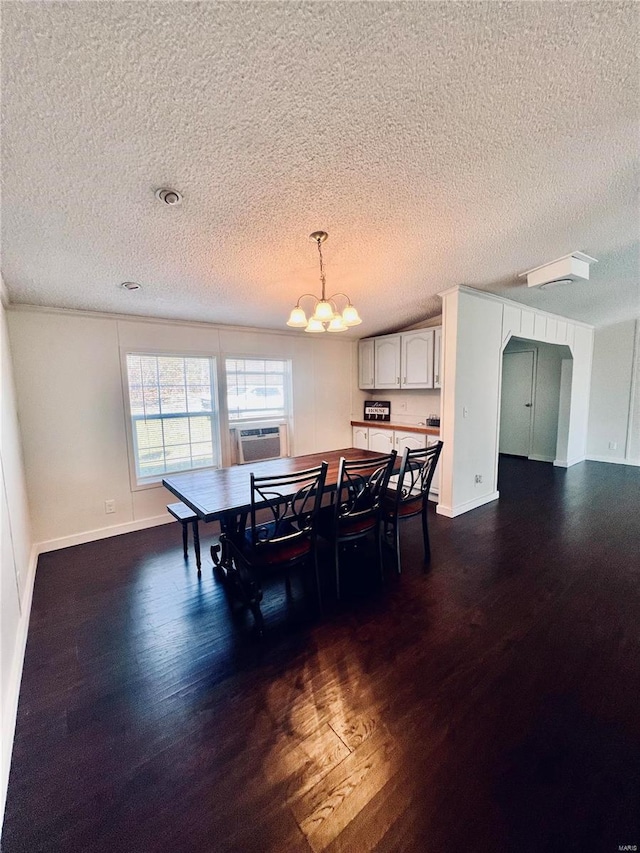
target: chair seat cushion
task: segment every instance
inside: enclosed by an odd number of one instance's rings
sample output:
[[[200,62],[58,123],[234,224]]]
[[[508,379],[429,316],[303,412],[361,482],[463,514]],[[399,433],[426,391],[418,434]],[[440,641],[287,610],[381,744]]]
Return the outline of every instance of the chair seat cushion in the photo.
[[[407,517],[421,513],[423,502],[423,498],[422,494],[418,494],[408,500],[400,501],[398,508],[398,517]],[[387,490],[382,504],[384,517],[389,518],[395,516],[397,493],[393,490]]]
[[[311,539],[309,535],[300,531],[288,521],[284,521],[277,524],[273,522],[256,526],[258,542],[253,546],[253,537],[251,528],[246,529],[243,537],[232,541],[235,547],[249,564],[255,566],[271,566],[279,564],[283,564],[305,558],[311,551]]]
[[[377,516],[373,513],[365,512],[359,515],[348,516],[338,519],[337,528],[339,538],[344,537],[352,537],[363,536],[377,527]],[[318,524],[318,532],[324,538],[330,540],[334,538],[336,531],[335,509],[334,506],[327,506],[322,509],[319,515]]]

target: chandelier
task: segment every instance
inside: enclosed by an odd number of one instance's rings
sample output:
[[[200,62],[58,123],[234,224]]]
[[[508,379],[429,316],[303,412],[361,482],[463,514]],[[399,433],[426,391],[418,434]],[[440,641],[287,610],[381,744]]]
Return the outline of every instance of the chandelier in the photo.
[[[306,332],[312,333],[345,331],[349,327],[359,325],[362,321],[347,295],[343,293],[336,293],[326,298],[326,285],[321,245],[329,235],[323,231],[317,231],[310,234],[310,239],[316,241],[319,255],[321,288],[321,297],[307,293],[300,296],[287,321],[288,326],[296,328],[305,328]],[[307,297],[314,300],[313,314],[308,321],[304,310],[300,305],[301,301]],[[336,299],[342,298],[347,301],[341,313],[337,310]]]

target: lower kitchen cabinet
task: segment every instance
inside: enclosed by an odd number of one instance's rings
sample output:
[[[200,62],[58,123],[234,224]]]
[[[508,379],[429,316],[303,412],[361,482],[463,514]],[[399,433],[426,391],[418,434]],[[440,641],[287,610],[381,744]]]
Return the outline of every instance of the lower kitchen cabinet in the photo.
[[[440,460],[436,467],[432,481],[430,489],[430,493],[439,494],[440,468]],[[427,436],[427,446],[431,446],[438,443],[439,438],[435,436]]]
[[[394,448],[394,430],[369,427],[369,435],[368,450],[386,454],[391,452]]]
[[[399,456],[402,456],[405,448],[408,447],[412,450],[417,449],[424,449],[427,445],[427,436],[422,434],[410,432],[402,432],[396,430],[394,433],[394,449],[396,449]]]
[[[424,434],[374,426],[369,427],[353,426],[352,430],[354,447],[371,450],[382,454],[389,453],[395,449],[401,458],[406,447],[412,449],[421,449],[438,442],[439,438],[435,436]],[[439,494],[439,464],[437,465],[432,482],[430,493]]]
[[[369,449],[369,427],[352,427],[353,439],[353,447],[364,449]]]

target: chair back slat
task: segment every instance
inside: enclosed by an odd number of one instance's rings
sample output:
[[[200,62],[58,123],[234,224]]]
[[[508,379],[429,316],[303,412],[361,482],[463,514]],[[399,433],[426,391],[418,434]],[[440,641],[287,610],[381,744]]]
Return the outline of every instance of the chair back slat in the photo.
[[[441,451],[443,443],[440,441],[428,447],[416,449],[405,448],[395,491],[395,499],[397,507],[415,502],[421,504],[427,498]]]
[[[395,450],[388,454],[357,460],[346,460],[343,456],[340,460],[335,505],[336,522],[340,523],[347,519],[353,520],[378,514],[381,502],[394,466],[397,454]]]
[[[319,466],[291,474],[268,477],[256,477],[251,473],[251,539],[254,549],[293,543],[298,539],[308,538],[314,534],[315,523],[322,499],[328,465],[324,462]],[[267,521],[258,519],[258,513],[266,513]]]

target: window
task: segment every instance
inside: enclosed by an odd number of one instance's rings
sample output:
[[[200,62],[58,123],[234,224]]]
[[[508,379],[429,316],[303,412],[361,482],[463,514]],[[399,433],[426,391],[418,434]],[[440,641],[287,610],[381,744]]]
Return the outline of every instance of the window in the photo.
[[[139,484],[156,481],[167,473],[219,465],[218,446],[216,437],[218,420],[214,362],[213,358],[129,353],[126,357],[130,407],[132,442],[136,477]]]
[[[286,360],[243,358],[226,358],[227,404],[230,423],[241,421],[260,421],[274,419],[284,420],[289,416],[288,390],[290,367],[290,362]]]

